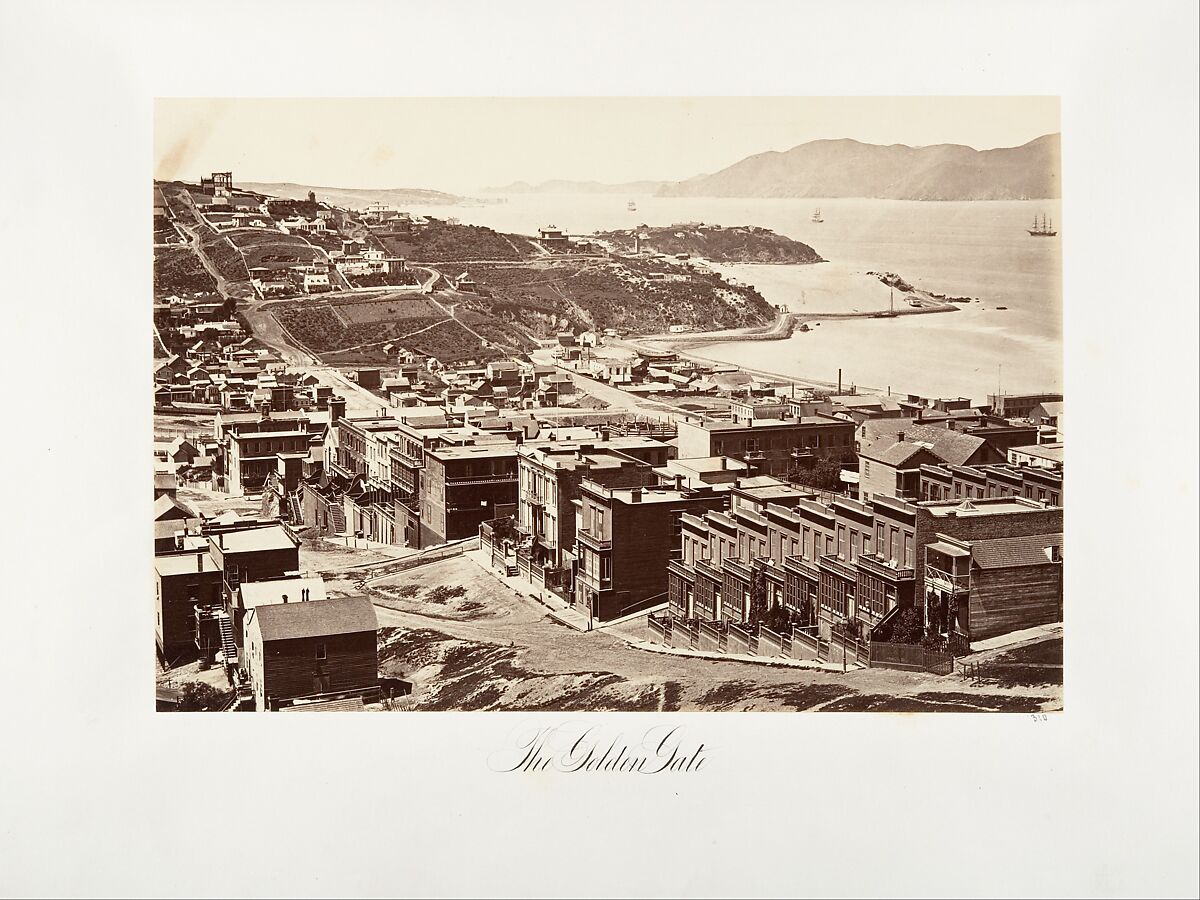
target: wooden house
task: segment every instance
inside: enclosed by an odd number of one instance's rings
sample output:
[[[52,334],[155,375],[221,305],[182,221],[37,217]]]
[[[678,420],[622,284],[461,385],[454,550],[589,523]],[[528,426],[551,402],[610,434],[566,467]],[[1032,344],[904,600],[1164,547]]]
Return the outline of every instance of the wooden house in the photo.
[[[372,603],[365,597],[344,598],[264,605],[254,608],[246,620],[246,667],[257,711],[264,711],[340,698],[359,697],[370,701],[378,698],[377,618]]]

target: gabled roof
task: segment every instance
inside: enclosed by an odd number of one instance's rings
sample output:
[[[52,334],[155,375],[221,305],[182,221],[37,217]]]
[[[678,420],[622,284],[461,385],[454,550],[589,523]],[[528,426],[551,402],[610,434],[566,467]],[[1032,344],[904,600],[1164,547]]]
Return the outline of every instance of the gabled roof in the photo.
[[[186,519],[197,518],[196,513],[174,498],[164,494],[154,501],[154,521]]]
[[[253,619],[264,642],[271,641],[319,637],[377,631],[378,623],[374,607],[365,596],[304,602],[266,605],[256,608]]]
[[[1039,405],[1043,413],[1048,416],[1058,416],[1063,414],[1064,401],[1051,402],[1044,402]]]
[[[975,541],[971,542],[971,553],[973,562],[985,569],[993,569],[1026,566],[1045,565],[1052,562],[1047,549],[1053,547],[1061,549],[1063,545],[1063,533],[1048,534]]]
[[[890,447],[879,451],[862,452],[863,458],[892,466],[899,466],[906,463],[921,452],[934,453],[926,444],[905,440],[893,443]]]

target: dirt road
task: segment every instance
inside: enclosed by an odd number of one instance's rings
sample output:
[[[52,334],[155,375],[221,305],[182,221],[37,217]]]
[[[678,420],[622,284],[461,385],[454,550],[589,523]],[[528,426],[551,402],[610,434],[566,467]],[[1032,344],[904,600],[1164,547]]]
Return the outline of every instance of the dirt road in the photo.
[[[661,654],[634,648],[616,635],[600,631],[584,634],[547,618],[545,608],[526,596],[518,595],[468,559],[458,558],[424,566],[371,584],[381,628],[381,668],[385,675],[412,680],[417,709],[774,710],[1036,711],[1061,708],[1061,686],[1027,682],[1003,687],[962,678],[876,669],[839,673]]]

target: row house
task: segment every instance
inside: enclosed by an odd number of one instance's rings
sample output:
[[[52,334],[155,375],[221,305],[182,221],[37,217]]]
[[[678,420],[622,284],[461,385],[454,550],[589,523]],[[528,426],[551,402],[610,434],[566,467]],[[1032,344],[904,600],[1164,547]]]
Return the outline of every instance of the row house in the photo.
[[[679,617],[742,622],[748,620],[754,572],[762,573],[767,605],[787,608],[796,624],[817,627],[825,639],[835,624],[857,621],[869,629],[895,608],[913,604],[916,593],[916,510],[910,503],[882,497],[868,505],[847,497],[824,498],[777,483],[747,490],[744,484],[731,489],[733,500],[729,513],[684,518],[680,561],[671,565],[671,612]]]

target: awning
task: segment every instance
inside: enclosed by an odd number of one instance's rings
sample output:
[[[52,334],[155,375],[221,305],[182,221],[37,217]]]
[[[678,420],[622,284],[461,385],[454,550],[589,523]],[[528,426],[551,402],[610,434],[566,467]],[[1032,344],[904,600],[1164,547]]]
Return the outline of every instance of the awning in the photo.
[[[966,557],[970,556],[970,551],[957,546],[951,545],[940,541],[927,545],[927,549],[951,557]]]

